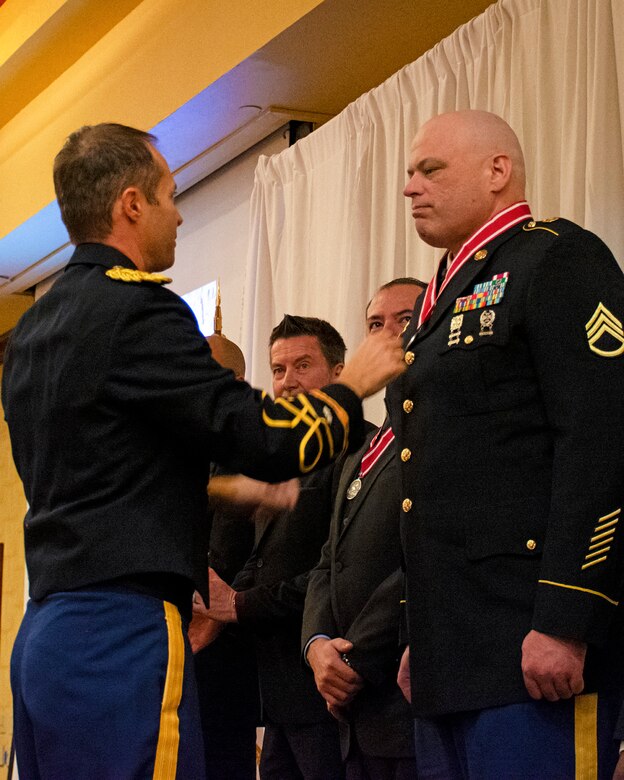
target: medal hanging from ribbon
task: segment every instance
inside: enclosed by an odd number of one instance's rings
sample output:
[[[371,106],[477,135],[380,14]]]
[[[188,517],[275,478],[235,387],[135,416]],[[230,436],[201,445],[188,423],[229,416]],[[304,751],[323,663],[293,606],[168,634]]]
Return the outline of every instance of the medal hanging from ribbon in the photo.
[[[352,500],[359,492],[362,486],[362,478],[371,471],[374,465],[391,444],[395,437],[391,427],[385,428],[382,426],[371,442],[370,446],[364,455],[361,462],[359,472],[357,478],[352,481],[347,490],[346,494],[347,500]]]
[[[510,206],[497,214],[474,233],[462,246],[450,264],[443,282],[437,289],[437,273],[433,278],[426,290],[423,297],[423,303],[418,321],[418,328],[428,319],[440,295],[463,266],[468,261],[486,244],[513,226],[532,216],[526,200]],[[476,260],[484,259],[488,252],[483,252],[481,257],[475,257]],[[445,258],[441,261],[445,263]]]

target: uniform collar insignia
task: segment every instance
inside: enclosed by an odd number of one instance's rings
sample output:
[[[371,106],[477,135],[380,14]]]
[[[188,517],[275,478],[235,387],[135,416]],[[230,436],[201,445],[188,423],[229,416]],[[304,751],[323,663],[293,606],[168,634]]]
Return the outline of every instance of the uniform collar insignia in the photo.
[[[126,282],[149,282],[159,284],[167,284],[172,282],[172,278],[156,273],[150,273],[117,265],[106,272],[106,276],[114,280]]]
[[[546,227],[543,224],[539,225],[537,220],[532,219],[523,226],[523,231],[528,232],[535,230],[541,230],[552,233],[556,236],[560,235],[556,231]],[[553,217],[539,220],[539,222],[545,223],[549,223],[558,221],[559,217]]]

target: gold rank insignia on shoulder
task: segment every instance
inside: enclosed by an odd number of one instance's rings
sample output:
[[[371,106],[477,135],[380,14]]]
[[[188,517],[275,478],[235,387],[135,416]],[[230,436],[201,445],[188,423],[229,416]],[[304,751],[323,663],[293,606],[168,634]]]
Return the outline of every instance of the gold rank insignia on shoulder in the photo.
[[[172,278],[156,273],[151,273],[125,267],[121,266],[115,266],[106,272],[106,276],[116,281],[131,282],[149,282],[159,284],[167,284],[172,282]]]
[[[522,227],[525,232],[537,230],[542,230],[551,233],[557,237],[559,233],[538,223],[537,221],[532,219]],[[539,221],[543,223],[548,223],[557,221],[560,217],[556,217],[552,218],[547,218]]]
[[[585,326],[590,350],[601,357],[613,358],[624,354],[624,329],[620,320],[614,315],[600,302],[590,319]],[[597,345],[600,341],[602,349]],[[615,340],[616,346],[612,345]]]

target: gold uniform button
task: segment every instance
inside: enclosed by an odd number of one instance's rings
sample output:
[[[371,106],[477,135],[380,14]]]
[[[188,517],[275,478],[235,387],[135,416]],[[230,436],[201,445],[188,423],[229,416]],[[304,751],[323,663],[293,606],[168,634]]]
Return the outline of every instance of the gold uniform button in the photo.
[[[401,458],[403,462],[406,462],[410,460],[412,454],[410,449],[406,448],[404,448],[401,452]]]
[[[464,343],[466,344],[470,344],[474,341],[474,337],[470,335],[469,335],[464,338]]]
[[[535,540],[531,539],[527,540],[526,545],[527,549],[531,551],[535,550],[537,545]]]
[[[527,223],[527,227],[530,228],[535,228],[536,226],[536,221],[534,220],[532,220]]]
[[[404,356],[405,363],[408,365],[412,365],[414,361],[415,357],[413,352],[409,351],[407,351]]]
[[[403,410],[408,414],[413,410],[414,404],[412,400],[408,399],[406,399],[403,403]]]
[[[402,507],[403,511],[407,513],[411,510],[412,506],[412,502],[409,498],[405,498],[402,503]]]
[[[482,249],[482,250],[477,251],[474,256],[475,261],[480,261],[485,259],[486,258],[488,253],[487,250]]]

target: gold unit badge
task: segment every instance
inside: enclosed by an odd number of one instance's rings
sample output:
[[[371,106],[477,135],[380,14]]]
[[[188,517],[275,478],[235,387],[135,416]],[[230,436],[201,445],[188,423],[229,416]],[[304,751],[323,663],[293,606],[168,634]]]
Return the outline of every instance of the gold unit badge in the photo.
[[[493,327],[494,321],[496,317],[496,313],[492,309],[487,309],[480,315],[480,322],[481,328],[479,332],[479,336],[493,336]]]
[[[458,344],[460,340],[462,324],[463,322],[463,314],[459,314],[459,315],[452,317],[450,324],[450,329],[448,341],[448,346],[452,346]]]

